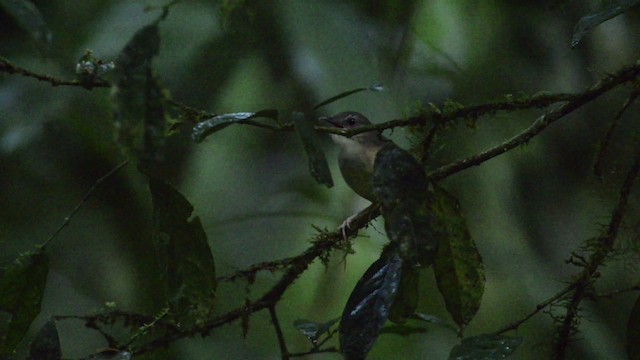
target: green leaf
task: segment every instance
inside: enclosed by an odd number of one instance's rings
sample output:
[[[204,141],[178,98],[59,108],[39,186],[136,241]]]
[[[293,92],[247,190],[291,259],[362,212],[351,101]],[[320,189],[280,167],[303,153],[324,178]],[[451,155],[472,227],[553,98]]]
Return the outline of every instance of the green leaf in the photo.
[[[389,319],[393,322],[399,324],[404,324],[406,320],[414,314],[418,305],[419,296],[418,292],[419,282],[419,274],[418,270],[409,266],[403,266],[400,286],[390,310]]]
[[[462,327],[469,323],[479,309],[484,289],[485,278],[482,259],[469,232],[468,227],[460,209],[457,199],[441,188],[434,184],[433,191],[432,213],[434,217],[433,227],[439,238],[439,246],[434,265],[434,272],[439,290],[443,296],[447,310],[458,325]]]
[[[62,358],[62,353],[57,329],[55,321],[52,319],[47,322],[39,331],[31,345],[30,351],[29,360],[38,360],[42,359],[53,360],[57,360]]]
[[[452,350],[449,356],[449,360],[493,360],[504,359],[512,354],[522,342],[522,337],[509,337],[500,335],[487,334],[479,336],[463,339],[460,345],[455,346]]]
[[[387,234],[392,242],[398,245],[401,256],[409,266],[428,266],[432,263],[437,247],[437,238],[432,230],[430,209],[428,199],[428,183],[423,167],[411,154],[390,142],[382,148],[376,156],[373,173],[373,185],[375,194],[381,205]]]
[[[278,120],[278,110],[272,109],[267,109],[256,112],[242,112],[217,115],[211,118],[198,123],[193,127],[192,134],[192,138],[198,143],[203,141],[208,136],[230,125],[240,123],[250,119],[259,118],[269,118],[274,120]]]
[[[572,48],[576,47],[585,35],[594,28],[604,22],[620,15],[627,11],[631,7],[639,2],[640,0],[618,0],[602,10],[593,14],[582,17],[576,25],[573,34],[571,44]]]
[[[640,297],[638,297],[634,305],[628,320],[627,327],[627,350],[628,356],[630,360],[636,360],[640,359]]]
[[[385,90],[381,84],[375,84],[371,86],[364,88],[358,88],[343,92],[337,95],[333,96],[328,99],[322,101],[313,107],[313,111],[321,107],[334,102],[338,100],[349,96],[359,92],[366,91],[376,91],[376,92]]]
[[[161,180],[150,178],[149,183],[153,204],[153,218],[154,240],[162,273],[166,281],[166,291],[168,299],[181,310],[191,308],[195,315],[203,318],[209,315],[212,309],[217,285],[214,262],[205,232],[198,217],[189,220],[193,211],[193,206],[175,189]]]
[[[294,321],[294,327],[304,335],[308,337],[310,341],[314,344],[316,344],[321,336],[328,332],[332,326],[341,319],[337,318],[323,323],[316,322],[308,320],[300,319]]]
[[[340,323],[340,347],[345,359],[364,359],[374,344],[387,319],[391,305],[396,295],[400,282],[402,267],[402,261],[397,252],[392,252],[387,256],[383,256],[371,265],[359,281],[352,292],[343,311]]]
[[[294,112],[293,117],[294,123],[298,134],[303,144],[308,157],[310,172],[314,179],[321,184],[325,185],[329,188],[333,186],[333,180],[323,151],[315,130],[314,125],[310,118],[306,117],[303,113],[298,112]]]
[[[36,251],[24,254],[18,257],[14,263],[3,269],[0,281],[0,310],[9,312],[12,316],[7,329],[2,338],[0,345],[0,359],[11,355],[28,330],[32,322],[40,312],[42,299],[48,273],[48,258],[41,248]]]
[[[45,21],[41,13],[35,5],[30,0],[0,0],[0,4],[4,9],[16,22],[21,28],[28,32],[35,40],[47,45],[51,44],[52,34]]]
[[[156,21],[138,31],[123,49],[116,60],[112,95],[114,119],[118,140],[127,152],[138,159],[142,168],[146,168],[151,164],[163,161],[165,117],[162,89],[152,73],[152,59],[158,54],[160,43],[160,38]]]

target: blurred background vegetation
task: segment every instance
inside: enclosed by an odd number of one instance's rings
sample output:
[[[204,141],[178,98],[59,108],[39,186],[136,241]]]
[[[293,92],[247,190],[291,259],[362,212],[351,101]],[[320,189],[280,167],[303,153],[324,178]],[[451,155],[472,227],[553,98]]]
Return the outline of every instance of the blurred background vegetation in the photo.
[[[161,48],[153,63],[154,72],[174,100],[213,113],[253,111],[269,108],[305,111],[320,100],[349,89],[382,82],[384,93],[360,93],[327,106],[319,116],[354,109],[379,122],[411,115],[430,102],[440,106],[447,98],[463,104],[476,104],[540,92],[575,93],[638,59],[640,14],[635,8],[595,29],[572,51],[570,44],[573,28],[580,18],[610,3],[606,1],[459,1],[427,0],[389,1],[226,1],[180,1],[160,24]],[[604,228],[616,200],[619,184],[638,141],[637,107],[633,106],[623,117],[606,160],[602,182],[590,171],[597,143],[629,92],[621,87],[561,120],[525,146],[444,180],[441,185],[458,198],[485,263],[487,283],[481,309],[465,331],[466,336],[493,331],[533,310],[536,304],[558,292],[580,270],[564,261]],[[245,126],[232,126],[195,145],[186,130],[170,138],[163,173],[193,204],[209,238],[218,275],[226,275],[255,263],[297,255],[307,248],[317,226],[332,229],[368,203],[348,189],[339,175],[332,145],[325,143],[336,185],[328,190],[310,178],[303,148],[294,132],[276,132]],[[95,181],[124,159],[115,141],[109,89],[54,86],[28,78],[0,72],[0,259],[3,264],[46,240]],[[40,315],[31,328],[31,336],[52,315],[93,313],[114,302],[118,308],[151,314],[163,307],[151,244],[151,203],[144,177],[131,165],[100,188],[48,249],[52,263]],[[145,11],[146,7],[166,4],[160,1],[34,1],[54,35],[49,46],[35,40],[9,15],[0,11],[0,56],[28,69],[66,79],[73,79],[76,61],[90,48],[98,59],[113,60],[136,31],[158,18],[159,10]],[[339,316],[353,286],[387,241],[379,221],[354,242],[355,255],[334,254],[327,268],[317,261],[285,294],[278,308],[290,352],[308,350],[309,341],[292,326],[294,319],[328,320]],[[174,359],[278,359],[280,354],[267,312],[253,314],[246,339],[237,322],[215,330],[207,337],[179,341],[166,350]],[[625,359],[625,329],[635,292],[583,303],[582,323],[570,354],[581,359]],[[544,110],[532,110],[481,118],[472,128],[461,124],[438,137],[431,168],[483,151],[526,128]],[[445,359],[458,340],[450,331],[432,325],[425,333],[406,336],[381,335],[369,359]],[[638,194],[633,197],[615,258],[603,269],[597,290],[604,293],[638,283]],[[518,329],[524,341],[512,359],[548,358],[555,325],[550,315],[540,314]],[[100,335],[83,327],[81,322],[67,321],[59,325],[65,358],[78,358],[106,345]],[[278,277],[260,272],[254,285],[221,283],[218,289],[219,312],[242,305],[246,296],[257,299]],[[449,319],[432,279],[424,284],[419,311]],[[403,129],[387,134],[408,149],[412,135]],[[315,359],[340,359],[336,353],[310,356]]]

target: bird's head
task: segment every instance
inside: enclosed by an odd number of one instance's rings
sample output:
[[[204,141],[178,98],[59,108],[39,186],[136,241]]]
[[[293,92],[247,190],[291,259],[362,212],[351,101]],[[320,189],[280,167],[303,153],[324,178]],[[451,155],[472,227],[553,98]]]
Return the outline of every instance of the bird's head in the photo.
[[[325,118],[324,120],[336,128],[347,130],[356,129],[365,126],[371,125],[371,122],[361,113],[349,111],[351,112],[343,112],[329,118]],[[332,134],[331,136],[334,141],[339,144],[343,144],[346,142],[356,142],[364,145],[373,144],[378,144],[384,140],[381,135],[380,131],[373,130],[357,134],[351,137],[345,137],[340,135]]]

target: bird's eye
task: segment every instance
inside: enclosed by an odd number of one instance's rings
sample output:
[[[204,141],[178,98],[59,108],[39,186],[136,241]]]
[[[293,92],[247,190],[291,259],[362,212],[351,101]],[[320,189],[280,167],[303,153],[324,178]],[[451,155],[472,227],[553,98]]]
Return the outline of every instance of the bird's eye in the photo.
[[[347,123],[350,127],[351,126],[355,125],[356,121],[355,117],[351,117],[353,116],[346,118],[347,122]]]

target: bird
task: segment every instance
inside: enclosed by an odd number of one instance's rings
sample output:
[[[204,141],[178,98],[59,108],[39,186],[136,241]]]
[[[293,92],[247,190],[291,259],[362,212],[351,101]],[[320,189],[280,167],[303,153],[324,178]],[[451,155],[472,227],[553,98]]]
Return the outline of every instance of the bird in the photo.
[[[437,246],[437,238],[432,227],[433,221],[431,211],[429,184],[424,168],[409,152],[401,148],[389,139],[383,136],[381,130],[372,130],[349,136],[330,134],[332,139],[339,147],[338,158],[339,169],[347,185],[360,196],[380,206],[385,223],[385,229],[392,243],[398,247],[401,257],[409,264],[416,267],[431,265]],[[372,124],[367,117],[358,112],[346,111],[324,120],[333,127],[345,130],[357,129]],[[353,218],[349,217],[341,226],[343,233],[350,225]]]
[[[374,203],[378,203],[373,187],[372,179],[374,168],[374,164],[376,156],[380,149],[391,142],[391,141],[383,136],[380,131],[370,131],[361,133],[348,137],[336,134],[330,134],[331,138],[339,146],[338,160],[339,168],[344,179],[348,186],[360,196]],[[363,114],[351,111],[340,113],[325,120],[334,127],[339,129],[350,130],[372,124]]]

